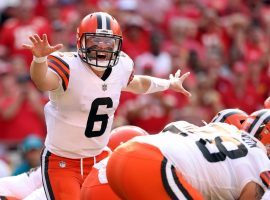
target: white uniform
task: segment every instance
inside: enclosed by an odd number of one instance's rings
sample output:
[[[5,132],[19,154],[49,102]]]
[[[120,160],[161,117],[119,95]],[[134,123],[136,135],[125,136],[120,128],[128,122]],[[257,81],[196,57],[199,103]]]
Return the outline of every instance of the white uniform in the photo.
[[[42,196],[43,198],[38,198],[41,199],[46,199],[46,197],[42,185],[41,168],[39,167],[34,169],[33,169],[26,173],[23,173],[19,175],[15,176],[5,177],[0,179],[0,196],[4,196],[15,197],[19,199],[23,199],[29,196],[29,198],[34,191],[39,190],[40,197]]]
[[[88,68],[86,64],[84,64],[76,53],[55,53],[48,57],[48,64],[51,70],[55,72],[60,77],[62,86],[57,90],[49,92],[50,101],[45,105],[45,113],[47,129],[47,135],[45,143],[46,148],[51,152],[59,156],[75,159],[95,156],[101,153],[107,145],[115,111],[118,106],[122,88],[126,87],[133,72],[133,62],[125,53],[121,52],[118,64],[113,67],[111,72],[107,79],[103,80],[94,74],[92,70]]]
[[[157,147],[167,159],[169,163],[176,167],[183,175],[185,179],[207,199],[222,199],[227,200],[239,198],[241,192],[243,188],[248,182],[253,181],[257,183],[266,189],[260,177],[261,172],[270,171],[270,162],[263,149],[258,146],[259,142],[246,133],[238,131],[235,127],[222,123],[210,124],[204,127],[184,127],[182,122],[175,122],[168,125],[161,134],[141,137],[135,137],[132,141],[150,144]]]

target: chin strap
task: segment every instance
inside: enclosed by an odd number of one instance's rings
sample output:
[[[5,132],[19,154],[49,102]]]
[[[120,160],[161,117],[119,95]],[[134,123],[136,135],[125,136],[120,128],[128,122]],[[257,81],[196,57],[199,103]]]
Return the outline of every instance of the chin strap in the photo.
[[[106,68],[105,72],[104,73],[101,78],[104,82],[107,78],[108,78],[112,71],[112,68]]]

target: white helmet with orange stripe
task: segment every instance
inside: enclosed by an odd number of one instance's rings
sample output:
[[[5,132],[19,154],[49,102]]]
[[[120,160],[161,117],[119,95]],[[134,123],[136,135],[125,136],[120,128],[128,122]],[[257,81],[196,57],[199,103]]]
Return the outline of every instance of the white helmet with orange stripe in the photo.
[[[116,19],[107,13],[103,12],[96,12],[88,15],[84,17],[77,29],[77,47],[79,55],[82,61],[88,64],[92,67],[99,71],[103,71],[116,65],[118,61],[121,49],[122,43],[122,34],[120,26],[116,20]]]

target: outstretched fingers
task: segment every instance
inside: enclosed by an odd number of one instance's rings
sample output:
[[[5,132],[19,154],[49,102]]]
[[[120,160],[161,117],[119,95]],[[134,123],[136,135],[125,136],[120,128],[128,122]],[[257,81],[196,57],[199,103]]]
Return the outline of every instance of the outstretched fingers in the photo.
[[[40,37],[36,34],[34,34],[34,37],[33,35],[34,39],[38,42],[36,43],[41,43],[42,41]]]
[[[63,49],[63,44],[58,44],[54,46],[51,46],[51,50],[52,52],[60,50],[62,47]],[[43,43],[48,44],[49,44],[48,39],[46,34],[44,34],[43,33],[42,38]]]
[[[42,39],[44,43],[48,43],[48,39],[46,34],[43,34],[42,37]]]
[[[23,48],[31,50],[33,47],[32,45],[24,44],[22,44],[22,46]]]
[[[186,73],[182,75],[179,79],[181,83],[182,84],[186,78],[190,75],[190,72],[186,72]],[[181,92],[186,96],[190,97],[191,95],[191,93],[187,91],[184,87],[182,87],[182,91]]]
[[[53,51],[55,51],[60,50],[63,46],[63,44],[56,44],[58,45],[52,46]]]
[[[182,75],[179,79],[183,82],[184,82],[184,81],[190,74],[190,72],[186,72],[186,73]]]
[[[179,78],[181,73],[181,70],[179,69],[178,68],[177,72],[176,72],[174,77],[177,78]]]
[[[188,97],[191,97],[191,93],[188,91],[183,87],[182,88],[181,93]]]
[[[37,41],[34,36],[29,36],[30,41],[34,44],[37,44]]]
[[[181,71],[179,68],[176,73],[174,75],[172,74],[169,75],[169,79],[176,79],[180,78],[181,72]]]
[[[58,44],[54,46],[51,46],[48,41],[47,35],[45,34],[44,33],[41,37],[37,34],[36,34],[29,36],[29,38],[32,43],[33,44],[22,44],[22,47],[26,49],[31,50],[34,56],[38,57],[42,57],[47,56],[52,53],[59,50],[63,47],[63,44]]]

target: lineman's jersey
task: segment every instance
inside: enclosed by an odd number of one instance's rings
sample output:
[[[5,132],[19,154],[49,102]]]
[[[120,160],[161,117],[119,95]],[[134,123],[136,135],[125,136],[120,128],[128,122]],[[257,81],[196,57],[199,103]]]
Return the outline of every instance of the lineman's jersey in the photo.
[[[204,195],[205,199],[222,199],[226,200],[239,198],[241,192],[243,188],[248,182],[253,181],[257,183],[266,189],[263,183],[264,179],[268,179],[264,181],[269,183],[268,177],[270,168],[270,162],[264,151],[258,145],[259,141],[251,137],[247,133],[241,132],[234,127],[224,123],[212,124],[202,127],[193,127],[183,128],[182,121],[168,124],[162,133],[155,135],[140,137],[135,137],[132,141],[150,144],[159,148],[162,153],[183,175],[188,182]]]
[[[47,136],[45,141],[45,145],[48,150],[56,155],[74,159],[95,156],[101,153],[108,142],[115,111],[118,106],[121,90],[127,86],[133,75],[133,62],[125,53],[121,52],[118,63],[110,70],[106,70],[103,77],[99,78],[85,63],[83,63],[77,53],[58,53],[48,56],[48,68],[58,75],[61,81],[61,86],[56,90],[48,92],[50,101],[45,105],[45,113],[47,129]]]

